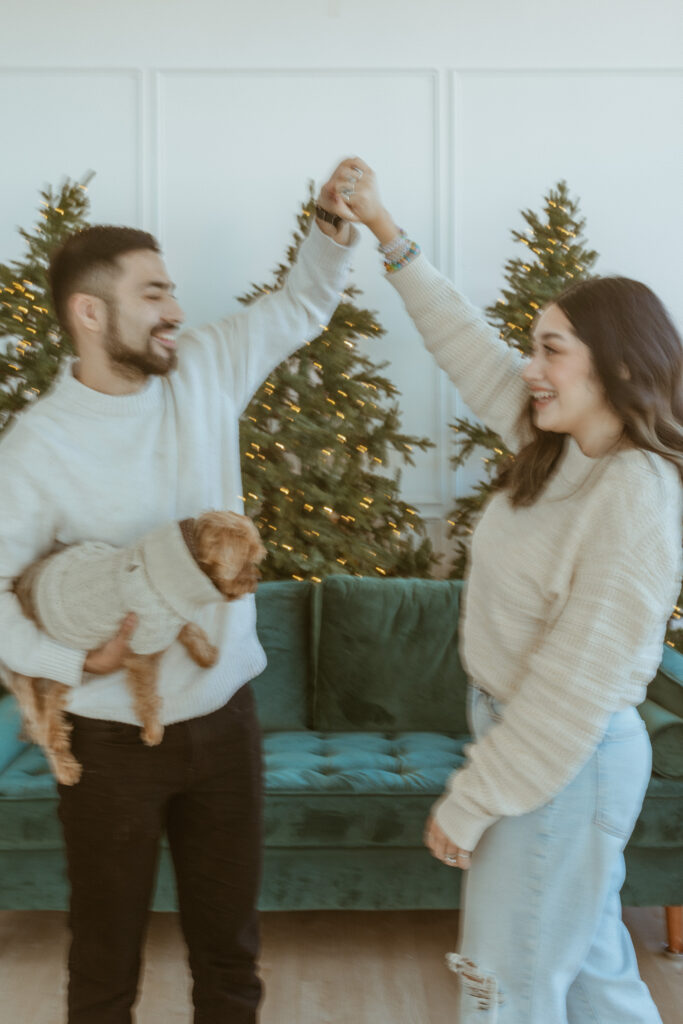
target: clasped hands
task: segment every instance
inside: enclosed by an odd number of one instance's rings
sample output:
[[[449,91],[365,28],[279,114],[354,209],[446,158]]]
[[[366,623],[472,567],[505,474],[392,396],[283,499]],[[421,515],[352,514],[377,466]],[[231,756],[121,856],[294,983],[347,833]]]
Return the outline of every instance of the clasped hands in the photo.
[[[328,181],[321,188],[317,203],[329,213],[342,218],[342,223],[336,227],[318,218],[317,222],[321,230],[342,244],[347,244],[350,237],[349,223],[363,223],[374,233],[380,242],[389,242],[399,233],[399,229],[382,204],[375,174],[371,167],[358,157],[352,157],[340,162]]]

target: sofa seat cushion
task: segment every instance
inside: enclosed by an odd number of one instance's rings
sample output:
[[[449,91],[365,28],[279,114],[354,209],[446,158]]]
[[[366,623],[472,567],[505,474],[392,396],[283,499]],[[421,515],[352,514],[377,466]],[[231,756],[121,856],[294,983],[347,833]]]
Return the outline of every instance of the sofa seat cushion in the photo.
[[[269,847],[368,847],[377,846],[414,847],[419,844],[430,807],[441,792],[450,773],[464,762],[463,748],[470,738],[418,732],[390,735],[375,733],[289,733],[266,735],[264,746],[266,773],[266,842]]]
[[[454,738],[434,733],[403,733],[395,736],[373,733],[351,733],[283,732],[266,735],[264,745],[267,791],[280,794],[334,793],[393,793],[398,795],[419,793],[434,794],[441,792],[448,774],[464,762],[463,748],[469,737]]]
[[[464,749],[469,737],[452,737],[431,733],[406,733],[393,736],[375,733],[317,733],[298,731],[264,735],[265,780],[265,830],[267,846],[280,848],[389,846],[419,847],[426,815],[443,788],[450,772],[464,761]],[[56,785],[40,748],[27,745],[0,774],[0,849],[21,851],[57,849],[63,844],[58,818]],[[680,781],[653,777],[650,781],[644,805],[629,846],[679,848],[683,819]]]

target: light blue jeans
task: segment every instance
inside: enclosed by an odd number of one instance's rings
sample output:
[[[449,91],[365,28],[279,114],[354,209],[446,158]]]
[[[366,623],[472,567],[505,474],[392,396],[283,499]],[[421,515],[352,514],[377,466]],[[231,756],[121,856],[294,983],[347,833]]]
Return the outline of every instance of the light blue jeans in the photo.
[[[447,958],[461,980],[461,1011],[457,1024],[662,1024],[647,988],[640,978],[631,939],[621,919],[620,891],[624,878],[624,848],[639,813],[650,776],[651,750],[644,724],[635,708],[613,714],[602,742],[576,777],[548,804],[526,815],[501,818],[482,835],[465,878],[464,910],[461,916],[460,952]],[[481,690],[470,687],[468,709],[473,736],[480,738],[501,718],[503,706]]]

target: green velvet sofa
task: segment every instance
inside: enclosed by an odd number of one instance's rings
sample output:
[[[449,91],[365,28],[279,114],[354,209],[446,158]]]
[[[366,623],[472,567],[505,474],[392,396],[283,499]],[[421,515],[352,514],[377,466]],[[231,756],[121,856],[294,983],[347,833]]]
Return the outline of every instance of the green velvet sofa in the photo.
[[[468,735],[465,708],[466,678],[458,654],[458,614],[462,585],[457,581],[380,580],[335,576],[318,585],[290,582],[262,584],[257,591],[258,629],[270,663],[254,684],[264,733],[266,777],[265,866],[261,903],[262,909],[393,908],[453,908],[459,905],[460,872],[441,866],[421,845],[424,819],[452,769],[463,761]],[[67,890],[54,784],[40,750],[18,740],[19,722],[13,697],[0,696],[0,908],[66,908]],[[683,902],[683,657],[666,647],[662,665],[641,711],[653,738],[655,767],[641,816],[626,852],[627,875],[622,897],[625,904],[679,907]],[[168,849],[163,849],[154,901],[156,910],[174,909],[175,897]]]

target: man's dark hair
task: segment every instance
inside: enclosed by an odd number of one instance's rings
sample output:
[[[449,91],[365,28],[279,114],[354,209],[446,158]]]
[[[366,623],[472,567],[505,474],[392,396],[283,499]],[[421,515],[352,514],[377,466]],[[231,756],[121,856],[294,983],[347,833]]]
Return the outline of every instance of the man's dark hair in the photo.
[[[149,233],[129,227],[105,225],[95,225],[71,235],[51,256],[48,273],[55,313],[61,327],[69,334],[69,327],[67,313],[69,297],[76,292],[83,292],[107,299],[109,281],[120,272],[118,257],[134,251],[149,250],[159,253],[160,248],[155,238]]]

